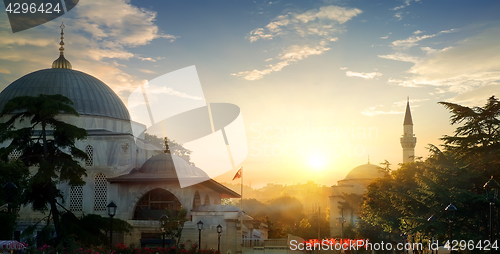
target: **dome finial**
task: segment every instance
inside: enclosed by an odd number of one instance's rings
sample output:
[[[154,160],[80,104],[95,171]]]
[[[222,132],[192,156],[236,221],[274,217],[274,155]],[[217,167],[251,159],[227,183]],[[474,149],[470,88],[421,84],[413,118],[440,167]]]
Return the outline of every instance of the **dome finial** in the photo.
[[[60,50],[60,54],[59,58],[54,61],[52,65],[52,68],[73,69],[69,61],[65,59],[64,54],[64,30],[65,26],[63,22],[60,27],[61,29],[61,34],[60,32],[61,37],[60,38],[61,40],[59,44],[60,45],[59,52]]]
[[[61,55],[65,54],[64,53],[64,33],[63,31],[65,27],[63,21],[60,27],[61,29],[61,36],[60,38],[61,40],[59,44],[60,44],[60,46],[59,50]]]

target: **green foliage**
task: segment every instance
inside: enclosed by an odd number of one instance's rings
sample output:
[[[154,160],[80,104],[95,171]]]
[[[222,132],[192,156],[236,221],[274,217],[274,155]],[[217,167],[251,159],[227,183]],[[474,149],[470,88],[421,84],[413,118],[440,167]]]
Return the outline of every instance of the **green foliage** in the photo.
[[[73,104],[71,100],[61,95],[41,95],[35,97],[23,96],[14,98],[6,103],[1,113],[0,117],[11,115],[5,123],[0,124],[0,142],[11,142],[8,146],[0,149],[0,155],[5,161],[9,154],[15,150],[21,153],[20,159],[25,165],[38,167],[37,171],[29,180],[24,202],[32,204],[33,209],[41,211],[47,210],[49,205],[56,232],[57,240],[62,238],[61,232],[60,215],[57,208],[57,198],[62,196],[55,184],[64,181],[68,181],[69,185],[83,185],[82,176],[86,175],[86,171],[80,164],[79,160],[87,159],[87,155],[75,146],[75,141],[83,139],[87,136],[86,130],[58,120],[56,116],[60,114],[79,115],[71,105]]]
[[[189,150],[185,148],[180,144],[179,144],[172,140],[167,141],[154,135],[151,135],[147,133],[145,133],[145,139],[153,145],[167,152],[167,145],[165,144],[168,144],[168,151],[172,154],[177,156],[183,159],[191,165],[194,165],[194,163],[190,161],[190,155],[192,151]]]
[[[29,170],[20,160],[9,162],[0,161],[0,205],[6,205],[10,201],[11,210],[10,214],[6,212],[0,212],[0,233],[0,239],[11,239],[16,225],[16,219],[19,207],[22,203],[24,191],[27,187],[28,183],[27,179],[29,175]],[[7,194],[2,187],[11,180],[18,188]]]
[[[459,125],[453,136],[443,135],[443,150],[433,145],[429,145],[430,156],[426,160],[402,164],[400,169],[393,171],[381,179],[377,179],[368,186],[364,199],[361,211],[362,222],[357,230],[360,235],[367,237],[381,237],[374,234],[373,229],[379,228],[388,233],[393,233],[393,238],[402,233],[407,233],[412,242],[427,241],[433,233],[441,241],[449,238],[449,220],[453,221],[453,231],[454,239],[464,239],[477,241],[488,239],[489,206],[485,196],[484,184],[492,174],[496,179],[500,179],[500,137],[499,133],[500,127],[500,102],[492,95],[484,107],[475,107],[471,108],[447,102],[439,102],[452,112],[451,123]],[[453,203],[458,209],[454,215],[444,210],[449,203]],[[434,223],[426,220],[432,215],[438,219]]]
[[[66,239],[74,241],[79,246],[86,247],[103,245],[109,243],[109,238],[108,238],[111,220],[110,218],[103,217],[99,215],[91,214],[85,215],[80,218],[76,217],[72,212],[67,212],[62,215],[61,223],[62,222],[64,226],[62,231],[64,236],[63,240]],[[128,222],[113,217],[113,232],[118,233],[122,232],[127,233],[133,228]]]
[[[184,227],[185,222],[190,221],[187,217],[187,209],[182,208],[174,212],[170,210],[166,209],[167,219],[160,219],[160,229],[164,232],[167,239],[172,239],[177,242],[177,247],[179,247],[180,241],[179,241],[182,236],[182,232]]]

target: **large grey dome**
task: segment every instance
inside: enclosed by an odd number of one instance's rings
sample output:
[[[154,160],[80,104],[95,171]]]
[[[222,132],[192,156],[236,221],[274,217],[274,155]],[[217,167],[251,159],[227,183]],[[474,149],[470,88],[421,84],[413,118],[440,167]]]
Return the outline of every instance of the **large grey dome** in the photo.
[[[11,99],[20,96],[37,96],[41,94],[53,95],[57,94],[61,94],[73,101],[75,110],[81,115],[99,116],[108,117],[125,120],[130,120],[129,112],[121,100],[106,84],[94,77],[85,73],[71,69],[59,68],[54,68],[50,69],[45,69],[33,72],[22,77],[13,82],[0,93],[0,112],[6,103]]]

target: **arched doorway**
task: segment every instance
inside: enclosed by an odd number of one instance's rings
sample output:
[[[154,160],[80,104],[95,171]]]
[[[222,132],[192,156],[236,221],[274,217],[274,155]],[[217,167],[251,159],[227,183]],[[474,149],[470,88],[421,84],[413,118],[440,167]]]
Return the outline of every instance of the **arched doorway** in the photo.
[[[159,220],[162,215],[165,214],[166,209],[170,210],[174,216],[178,210],[181,209],[181,204],[179,200],[175,196],[175,195],[168,191],[163,189],[153,189],[145,194],[139,201],[135,209],[133,220]]]

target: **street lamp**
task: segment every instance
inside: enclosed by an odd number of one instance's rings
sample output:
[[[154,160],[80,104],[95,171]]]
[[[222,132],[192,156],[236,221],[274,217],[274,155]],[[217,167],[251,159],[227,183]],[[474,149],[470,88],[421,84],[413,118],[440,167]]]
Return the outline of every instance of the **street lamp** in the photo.
[[[451,254],[453,251],[452,246],[454,245],[452,244],[453,238],[453,221],[455,214],[455,213],[457,210],[457,209],[451,202],[445,209],[445,211],[450,212],[451,212],[451,215],[449,219],[450,229],[450,238],[449,242],[450,252]]]
[[[107,205],[108,213],[109,217],[110,215],[110,250],[112,250],[112,243],[113,225],[113,218],[116,214],[116,210],[117,208],[116,204],[112,201]]]
[[[200,220],[197,224],[197,225],[199,232],[199,251],[201,251],[201,232],[203,228],[203,222]]]
[[[166,228],[166,224],[168,220],[168,216],[165,214],[163,214],[160,218],[161,223],[162,227],[163,237],[162,244],[162,248],[165,248],[165,240]]]
[[[18,187],[11,181],[10,181],[3,186],[3,187],[5,198],[6,202],[7,200],[8,212],[10,215],[11,211],[11,204],[14,200],[14,194]]]
[[[493,178],[491,175],[491,179],[486,182],[483,187],[485,188],[486,192],[486,197],[489,202],[490,208],[489,224],[490,230],[490,244],[493,244],[494,239],[493,222],[493,207],[498,198],[498,189],[500,189],[500,185]],[[490,253],[493,253],[493,248],[490,248]]]
[[[222,231],[222,227],[220,224],[215,228],[217,228],[218,238],[218,253],[220,254],[220,239]]]
[[[434,227],[435,226],[431,225],[431,229],[430,227],[431,233],[431,254],[434,254],[433,244],[434,242]],[[430,215],[432,216],[428,218],[427,221],[431,223],[432,225],[436,220],[437,219],[433,216],[435,215]]]
[[[403,241],[403,254],[405,253],[404,249],[406,245],[406,243],[407,237],[405,232],[402,232],[400,235]]]

